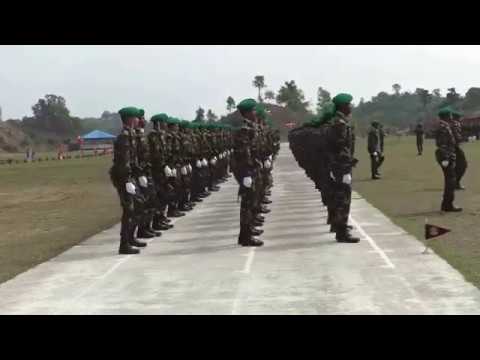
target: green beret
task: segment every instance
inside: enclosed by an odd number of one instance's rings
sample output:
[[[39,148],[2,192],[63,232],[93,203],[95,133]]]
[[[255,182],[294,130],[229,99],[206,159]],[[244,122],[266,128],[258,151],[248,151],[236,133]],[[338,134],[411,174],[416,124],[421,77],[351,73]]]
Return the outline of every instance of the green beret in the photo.
[[[164,122],[168,121],[168,115],[161,113],[162,114],[157,114],[153,116],[152,115],[151,121],[154,122]]]
[[[453,116],[459,118],[463,117],[464,115],[463,113],[456,110],[453,110],[452,113]]]
[[[145,113],[144,109],[138,109],[138,115],[139,117],[143,117],[145,114]]]
[[[257,103],[255,99],[250,98],[242,100],[237,106],[237,109],[241,112],[246,112],[251,111],[256,107]]]
[[[337,95],[336,95],[332,100],[335,105],[341,105],[350,104],[353,99],[352,95],[344,93],[342,93]]]
[[[131,117],[138,117],[139,115],[139,109],[138,109],[135,107],[125,107],[118,111],[118,112],[123,120],[124,119]]]
[[[440,117],[444,117],[452,114],[453,112],[452,108],[449,106],[445,106],[439,110],[438,115]]]
[[[183,121],[180,121],[179,126],[183,128],[190,128],[190,122],[185,120],[181,120]]]

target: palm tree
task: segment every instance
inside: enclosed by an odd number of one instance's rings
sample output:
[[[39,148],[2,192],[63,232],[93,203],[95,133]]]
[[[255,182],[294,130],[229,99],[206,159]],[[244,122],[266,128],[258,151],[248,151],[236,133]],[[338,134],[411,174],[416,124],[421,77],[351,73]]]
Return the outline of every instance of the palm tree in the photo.
[[[252,83],[254,87],[258,88],[258,99],[261,103],[262,101],[261,94],[261,90],[266,87],[265,81],[263,75],[256,75]]]

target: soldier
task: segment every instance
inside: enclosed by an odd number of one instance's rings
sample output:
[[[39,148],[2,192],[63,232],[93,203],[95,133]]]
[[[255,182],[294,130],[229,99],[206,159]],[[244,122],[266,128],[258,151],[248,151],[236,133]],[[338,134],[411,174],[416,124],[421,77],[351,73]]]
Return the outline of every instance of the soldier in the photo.
[[[169,118],[167,122],[168,126],[168,130],[166,134],[166,143],[168,148],[167,157],[167,164],[171,172],[171,173],[168,179],[170,186],[174,189],[170,193],[167,215],[169,217],[181,217],[187,215],[183,212],[181,212],[179,208],[181,200],[182,191],[182,184],[180,172],[182,166],[181,141],[178,132],[179,119],[174,118]]]
[[[383,125],[380,122],[378,125],[379,132],[380,148],[380,156],[379,163],[377,169],[377,175],[380,176],[379,170],[383,163],[385,159],[384,144],[385,133]]]
[[[168,223],[171,221],[165,216],[169,198],[169,194],[174,190],[169,183],[168,176],[171,176],[171,170],[167,164],[167,154],[168,150],[166,142],[166,133],[165,129],[168,118],[167,114],[157,114],[152,117],[151,121],[153,124],[153,130],[149,133],[148,138],[149,151],[151,160],[152,175],[157,197],[157,210],[154,216],[152,226],[154,230],[168,230],[174,226]]]
[[[329,130],[327,137],[329,161],[330,175],[332,179],[332,207],[333,217],[331,221],[333,228],[336,233],[336,238],[337,242],[356,243],[361,239],[352,236],[348,224],[351,196],[352,169],[356,162],[352,155],[352,130],[349,123],[349,116],[351,112],[351,106],[352,96],[348,94],[339,94],[332,99],[336,112]]]
[[[452,116],[452,130],[455,137],[456,143],[456,164],[455,168],[456,172],[456,190],[465,190],[465,188],[461,185],[461,181],[467,169],[468,164],[463,149],[459,146],[463,142],[462,125],[461,121],[463,114],[457,111],[453,111]]]
[[[463,210],[453,205],[454,199],[454,194],[456,182],[455,164],[456,158],[456,141],[451,127],[452,109],[448,106],[441,109],[438,114],[439,118],[439,124],[436,133],[436,143],[437,149],[435,153],[437,161],[441,167],[444,175],[444,190],[441,210],[447,212],[458,212]]]
[[[256,140],[256,131],[253,124],[257,122],[255,110],[256,102],[254,99],[245,99],[237,105],[237,108],[244,119],[244,124],[240,130],[235,134],[234,145],[234,154],[233,154],[235,165],[233,170],[236,179],[239,184],[239,196],[241,196],[240,223],[240,232],[238,242],[241,246],[262,246],[263,242],[254,237],[255,229],[254,227],[256,222],[254,210],[255,202],[256,159],[254,157],[254,143]]]
[[[373,121],[370,128],[368,132],[368,151],[370,155],[371,161],[371,178],[374,180],[380,179],[378,172],[378,167],[380,166],[381,150],[380,134],[379,129],[379,124],[377,121]]]
[[[179,206],[181,211],[189,211],[193,209],[195,205],[190,200],[192,184],[192,168],[190,164],[193,156],[192,139],[190,135],[190,123],[184,120],[180,122],[178,135],[180,140],[180,145],[181,165],[180,169],[181,185],[180,201]]]
[[[145,247],[146,244],[135,239],[135,229],[137,224],[139,213],[139,206],[141,209],[141,201],[133,172],[133,167],[137,161],[136,156],[136,150],[134,134],[134,128],[137,126],[139,113],[138,109],[134,107],[126,107],[119,111],[123,125],[123,129],[114,142],[114,152],[113,165],[110,171],[111,180],[119,195],[122,208],[122,213],[119,254],[138,254],[139,250],[131,246],[141,247]]]
[[[153,183],[151,172],[151,168],[149,148],[144,131],[145,125],[144,110],[139,108],[139,120],[135,132],[137,156],[138,161],[134,168],[134,172],[139,184],[139,189],[146,201],[143,218],[138,225],[137,238],[150,238],[161,235],[160,231],[155,231],[152,227],[152,223],[156,208],[156,194]]]
[[[415,129],[416,139],[417,149],[418,153],[417,156],[421,156],[423,152],[424,131],[423,125],[422,123],[418,123]]]

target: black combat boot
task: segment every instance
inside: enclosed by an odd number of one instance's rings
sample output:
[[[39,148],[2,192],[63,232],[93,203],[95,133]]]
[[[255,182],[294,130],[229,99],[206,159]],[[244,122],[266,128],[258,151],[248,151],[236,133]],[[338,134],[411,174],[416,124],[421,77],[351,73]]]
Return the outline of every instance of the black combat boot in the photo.
[[[263,223],[265,220],[264,216],[263,216],[259,214],[258,213],[255,217],[255,219]]]
[[[263,234],[264,230],[260,229],[257,229],[253,227],[251,230],[251,235],[255,236],[259,236]]]
[[[216,192],[220,190],[220,187],[215,185],[210,187],[209,186],[209,191],[214,192]]]
[[[129,242],[131,246],[140,247],[146,247],[147,245],[145,242],[141,242],[134,238],[132,238]]]
[[[353,237],[350,232],[345,225],[343,228],[339,229],[339,227],[337,227],[336,238],[337,242],[344,243],[357,243],[361,240],[357,237]]]
[[[252,237],[242,240],[243,241],[239,244],[242,246],[247,247],[259,247],[264,245],[263,241],[262,241],[251,236]]]
[[[271,210],[267,208],[262,206],[260,209],[260,213],[265,214],[270,213],[271,211]]]
[[[137,254],[141,251],[140,250],[132,247],[129,242],[128,239],[124,238],[122,238],[120,242],[119,253],[120,254],[127,254],[125,255],[133,254]]]
[[[139,227],[138,230],[137,234],[137,238],[146,239],[152,238],[156,236],[155,233],[153,233],[149,231],[143,227]],[[131,244],[133,243],[131,242],[130,242]]]
[[[464,209],[456,207],[452,204],[443,204],[442,202],[441,210],[445,212],[460,212]]]
[[[466,190],[465,186],[464,188],[459,182],[456,184],[455,190]]]
[[[262,204],[267,205],[272,203],[272,201],[266,198],[265,197],[262,201]]]
[[[168,217],[174,217],[172,218],[182,217],[186,215],[185,213],[181,212],[176,209],[171,209],[173,210],[169,210],[167,214]]]
[[[337,227],[333,224],[331,224],[330,228],[330,232],[332,233],[336,233],[337,231]],[[354,229],[353,228],[353,226],[349,225],[347,225],[347,229],[350,230]]]

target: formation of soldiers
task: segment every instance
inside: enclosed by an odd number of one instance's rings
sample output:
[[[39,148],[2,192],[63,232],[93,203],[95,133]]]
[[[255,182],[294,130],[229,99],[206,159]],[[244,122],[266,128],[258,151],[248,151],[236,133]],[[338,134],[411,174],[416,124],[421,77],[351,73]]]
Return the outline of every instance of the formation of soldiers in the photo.
[[[448,106],[441,109],[438,114],[439,118],[439,122],[438,127],[435,133],[436,143],[437,148],[435,153],[436,159],[441,168],[444,175],[444,187],[443,198],[441,206],[441,211],[452,212],[458,212],[463,210],[454,205],[455,194],[455,190],[465,190],[461,183],[461,181],[467,169],[467,163],[464,151],[460,146],[463,141],[461,119],[464,115]]]
[[[323,112],[320,116],[313,118],[306,124],[289,132],[289,140],[290,148],[299,166],[303,168],[308,176],[314,183],[316,188],[320,191],[323,203],[327,208],[328,213],[327,224],[330,224],[330,231],[335,233],[337,242],[355,243],[360,242],[359,238],[352,236],[351,232],[352,226],[348,224],[351,203],[352,185],[352,172],[358,161],[354,156],[355,146],[355,135],[350,120],[352,95],[342,93],[334,97],[331,102],[325,106]]]
[[[144,110],[133,107],[122,108],[119,112],[123,125],[123,129],[114,142],[114,152],[113,165],[110,171],[111,180],[119,195],[122,211],[119,254],[138,254],[141,247],[146,247],[146,243],[138,240],[162,236],[160,232],[172,229],[171,219],[184,216],[213,192],[220,191],[219,185],[230,177],[231,170],[240,184],[239,194],[242,198],[239,244],[245,246],[258,246],[264,243],[253,237],[263,232],[255,227],[261,225],[265,219],[261,214],[270,212],[265,205],[271,202],[268,198],[273,182],[271,173],[274,156],[278,153],[280,138],[267,124],[266,111],[255,103],[259,115],[249,116],[253,121],[240,129],[235,129],[225,124],[182,121],[164,114],[158,114],[151,117],[153,129],[148,135],[145,131],[146,124]],[[241,113],[246,114],[243,101],[239,106]]]

